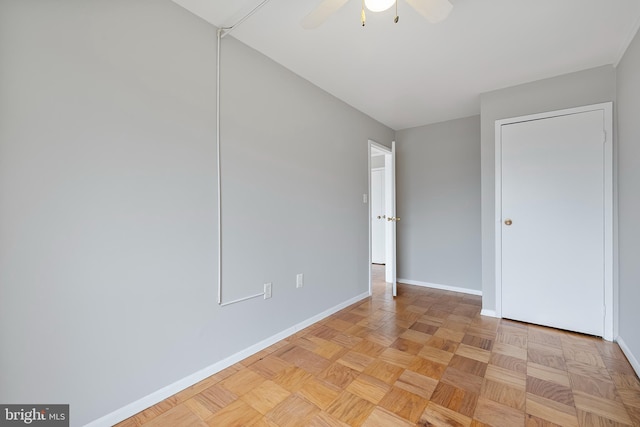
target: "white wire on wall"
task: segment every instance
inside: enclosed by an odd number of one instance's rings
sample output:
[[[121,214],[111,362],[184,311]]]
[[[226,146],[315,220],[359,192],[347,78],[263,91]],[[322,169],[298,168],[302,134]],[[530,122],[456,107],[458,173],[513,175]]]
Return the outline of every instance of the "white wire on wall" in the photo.
[[[246,15],[233,25],[229,27],[222,27],[217,30],[216,69],[216,145],[217,167],[217,188],[218,222],[217,226],[218,232],[218,305],[225,306],[266,295],[263,292],[223,303],[222,300],[222,187],[221,156],[220,107],[220,81],[221,42],[224,37],[250,17],[271,0],[264,0]]]

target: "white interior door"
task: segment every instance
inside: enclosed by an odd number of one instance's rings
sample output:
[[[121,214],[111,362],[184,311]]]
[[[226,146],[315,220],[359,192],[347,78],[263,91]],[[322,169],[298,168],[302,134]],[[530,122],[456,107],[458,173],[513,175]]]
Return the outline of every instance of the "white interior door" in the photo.
[[[385,201],[385,172],[384,168],[371,170],[371,221],[372,263],[379,264],[385,264],[385,230],[386,226]]]
[[[596,110],[504,125],[501,126],[501,250],[502,316],[518,320],[601,336],[604,332],[605,258],[605,151],[604,110]]]
[[[392,283],[392,292],[393,296],[397,296],[396,252],[396,222],[400,219],[396,217],[396,198],[395,175],[395,151],[396,153],[395,140],[392,144],[391,153],[385,156],[385,164],[387,191],[386,192],[387,197],[386,201],[387,223],[386,237],[387,241],[386,262],[386,281]]]

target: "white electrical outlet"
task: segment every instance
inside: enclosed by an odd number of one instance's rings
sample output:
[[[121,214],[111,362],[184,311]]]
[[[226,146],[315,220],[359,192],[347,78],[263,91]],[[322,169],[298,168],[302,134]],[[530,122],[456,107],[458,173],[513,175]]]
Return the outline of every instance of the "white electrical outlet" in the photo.
[[[296,280],[296,288],[302,288],[304,284],[303,275],[302,273],[298,274],[297,273]]]
[[[272,297],[272,283],[270,282],[264,284],[264,299],[268,299]]]

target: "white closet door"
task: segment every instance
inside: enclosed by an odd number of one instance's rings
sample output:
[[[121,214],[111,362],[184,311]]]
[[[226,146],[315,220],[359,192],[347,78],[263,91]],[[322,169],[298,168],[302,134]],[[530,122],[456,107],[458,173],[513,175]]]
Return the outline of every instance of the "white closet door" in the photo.
[[[604,331],[604,146],[603,110],[597,110],[505,125],[501,126],[502,178],[502,316],[508,318],[601,336]]]

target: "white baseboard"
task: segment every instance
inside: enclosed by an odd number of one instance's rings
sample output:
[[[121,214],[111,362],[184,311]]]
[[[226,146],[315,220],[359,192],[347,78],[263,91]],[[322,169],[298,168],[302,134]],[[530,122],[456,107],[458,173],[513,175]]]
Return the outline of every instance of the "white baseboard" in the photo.
[[[630,348],[626,344],[622,337],[618,336],[616,341],[625,355],[631,365],[638,376],[640,377],[640,362],[632,352]]]
[[[450,291],[468,294],[481,296],[483,291],[471,289],[445,285],[436,284],[408,279],[398,278],[396,282],[400,283],[418,286]]]
[[[498,318],[497,314],[495,310],[483,309],[482,309],[480,314],[484,316]]]
[[[185,389],[234,364],[239,362],[252,355],[339,311],[370,296],[368,291],[337,305],[299,323],[224,359],[158,390],[142,398],[112,412],[87,424],[86,427],[110,427]]]

